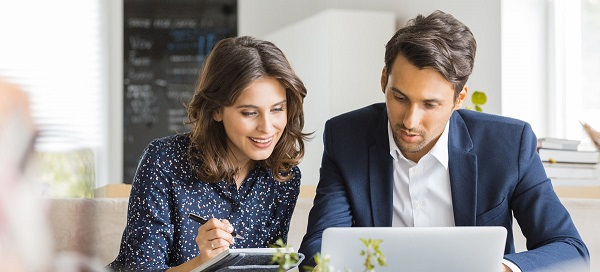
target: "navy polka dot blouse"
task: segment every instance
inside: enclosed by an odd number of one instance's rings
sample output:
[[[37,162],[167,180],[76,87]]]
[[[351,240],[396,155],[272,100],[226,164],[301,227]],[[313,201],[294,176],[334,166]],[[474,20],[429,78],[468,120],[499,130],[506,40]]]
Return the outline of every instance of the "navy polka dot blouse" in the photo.
[[[119,255],[107,268],[119,271],[163,271],[171,267],[179,265],[198,255],[199,251],[195,239],[200,224],[188,218],[188,214],[192,212],[208,218],[228,219],[236,231],[247,239],[236,239],[231,248],[266,247],[282,237],[286,242],[292,214],[298,197],[301,173],[297,167],[292,168],[292,179],[286,182],[275,181],[270,171],[260,167],[254,168],[238,190],[235,185],[224,182],[210,183],[198,180],[192,172],[186,156],[190,140],[187,133],[154,140],[144,151],[133,182],[128,207],[127,225],[122,236]]]

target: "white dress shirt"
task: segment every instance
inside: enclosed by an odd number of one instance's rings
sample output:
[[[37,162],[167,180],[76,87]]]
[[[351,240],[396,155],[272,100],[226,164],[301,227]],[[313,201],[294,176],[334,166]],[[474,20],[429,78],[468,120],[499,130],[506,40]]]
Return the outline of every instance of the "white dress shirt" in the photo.
[[[392,227],[424,227],[447,226],[455,226],[448,166],[448,140],[449,122],[443,132],[431,150],[416,163],[406,158],[400,151],[394,141],[390,123],[388,121],[388,135],[390,150],[390,154],[394,160],[393,167],[393,212]],[[513,272],[522,272],[515,264],[503,258],[503,264],[507,265]]]
[[[390,150],[390,154],[394,160],[393,167],[393,177],[394,181],[393,194],[393,215],[392,226],[398,227],[455,226],[452,204],[448,166],[448,122],[441,136],[431,150],[416,163],[405,158],[398,148],[393,139],[391,127],[388,121],[388,131]]]

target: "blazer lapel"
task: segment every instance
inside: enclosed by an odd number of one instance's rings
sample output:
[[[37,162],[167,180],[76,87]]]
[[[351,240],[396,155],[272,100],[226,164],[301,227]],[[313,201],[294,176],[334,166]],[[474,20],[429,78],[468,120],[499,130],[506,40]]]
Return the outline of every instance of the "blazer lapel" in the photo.
[[[392,163],[392,159],[389,153],[389,142],[387,129],[388,119],[384,108],[376,130],[373,134],[375,138],[373,143],[369,149],[369,175],[370,191],[371,209],[373,217],[373,226],[383,227],[392,225],[392,209],[393,211],[392,194],[393,187],[392,174],[393,168]]]
[[[453,209],[456,226],[474,226],[476,222],[477,186],[477,178],[478,174],[477,157],[475,154],[469,152],[473,147],[473,143],[465,123],[459,113],[455,111],[450,119],[448,151],[449,153],[449,170]]]

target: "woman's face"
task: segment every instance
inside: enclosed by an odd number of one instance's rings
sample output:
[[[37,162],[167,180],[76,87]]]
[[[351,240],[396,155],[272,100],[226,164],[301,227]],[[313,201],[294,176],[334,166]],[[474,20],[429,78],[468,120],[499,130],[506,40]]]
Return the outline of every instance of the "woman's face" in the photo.
[[[227,140],[230,153],[237,162],[239,167],[244,167],[249,160],[257,161],[266,159],[271,155],[287,124],[287,111],[286,92],[284,87],[275,79],[266,77],[258,79],[253,82],[245,89],[241,93],[233,105],[223,108],[213,116],[216,121],[223,122],[224,128],[227,135]]]

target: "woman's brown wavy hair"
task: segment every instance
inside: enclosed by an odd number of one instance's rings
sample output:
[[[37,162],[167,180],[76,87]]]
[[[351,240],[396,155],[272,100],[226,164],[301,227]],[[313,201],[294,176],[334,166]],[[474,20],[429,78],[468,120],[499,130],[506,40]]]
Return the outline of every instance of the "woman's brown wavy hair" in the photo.
[[[190,163],[197,177],[201,180],[209,182],[215,182],[223,180],[232,181],[238,170],[234,162],[228,155],[227,136],[222,123],[213,120],[213,114],[224,107],[231,106],[247,86],[257,79],[267,77],[276,79],[286,89],[287,111],[287,124],[270,157],[265,160],[256,162],[261,166],[271,170],[275,179],[281,181],[285,181],[291,178],[290,172],[291,168],[299,163],[304,154],[305,141],[309,135],[302,132],[304,125],[303,100],[307,93],[306,89],[303,83],[293,70],[281,50],[272,43],[247,36],[221,39],[211,51],[205,61],[200,74],[193,98],[187,106],[188,118],[192,128],[190,135],[191,141],[189,152]]]

